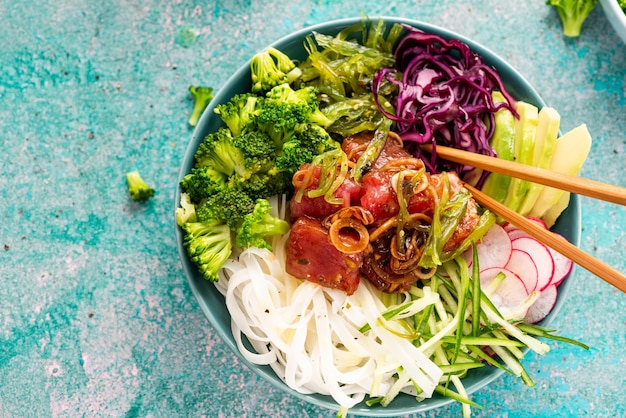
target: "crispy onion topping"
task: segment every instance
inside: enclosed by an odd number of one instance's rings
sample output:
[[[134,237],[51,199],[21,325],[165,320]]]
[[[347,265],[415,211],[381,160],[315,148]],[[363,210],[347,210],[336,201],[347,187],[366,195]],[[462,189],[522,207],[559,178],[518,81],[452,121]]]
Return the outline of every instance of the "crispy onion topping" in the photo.
[[[359,221],[353,218],[340,218],[330,224],[329,233],[329,238],[332,244],[340,251],[347,254],[355,254],[366,250],[369,245],[369,234],[366,227]]]
[[[359,206],[349,206],[341,209],[332,215],[324,219],[322,223],[325,227],[329,229],[329,238],[332,244],[340,251],[347,254],[355,254],[367,250],[370,241],[367,226],[374,222],[374,217],[369,211]]]

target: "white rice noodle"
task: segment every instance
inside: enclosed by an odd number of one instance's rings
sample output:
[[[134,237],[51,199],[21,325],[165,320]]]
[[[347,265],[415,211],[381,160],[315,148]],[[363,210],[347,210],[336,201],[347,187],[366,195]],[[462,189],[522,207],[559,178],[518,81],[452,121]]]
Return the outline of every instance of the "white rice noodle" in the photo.
[[[238,347],[244,357],[252,363],[269,365],[288,386],[301,393],[317,393],[331,396],[341,407],[351,408],[368,396],[385,396],[384,400],[390,401],[401,391],[414,392],[414,383],[422,392],[419,397],[431,397],[442,375],[441,370],[417,347],[408,340],[395,334],[405,331],[392,321],[385,321],[381,315],[386,309],[380,298],[381,294],[364,279],[351,297],[341,291],[325,288],[311,282],[296,279],[285,272],[285,250],[287,236],[275,238],[272,243],[275,253],[263,249],[251,248],[232,258],[223,267],[221,280],[215,284],[225,296],[226,304],[232,319],[231,328]],[[438,295],[425,288],[423,297],[415,301],[402,315],[412,315],[439,301]],[[363,334],[359,329],[367,323],[372,328]],[[253,349],[244,345],[243,335]],[[284,200],[281,205],[271,205],[285,208]]]

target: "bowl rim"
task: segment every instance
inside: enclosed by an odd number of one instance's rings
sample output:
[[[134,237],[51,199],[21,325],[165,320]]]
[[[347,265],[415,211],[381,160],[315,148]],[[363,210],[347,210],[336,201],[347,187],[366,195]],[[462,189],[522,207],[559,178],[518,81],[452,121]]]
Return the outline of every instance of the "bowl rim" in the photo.
[[[607,19],[617,34],[622,40],[626,44],[626,12],[620,8],[617,0],[600,0],[601,6]]]
[[[229,325],[222,322],[211,309],[194,280],[198,275],[195,265],[190,261],[182,243],[183,235],[174,218],[173,222],[180,260],[188,283],[201,309],[223,342],[237,357],[243,363],[274,387],[311,404],[331,410],[338,410],[339,407],[330,396],[315,394],[303,394],[287,386],[274,372],[271,367],[254,364],[244,357],[238,348]],[[381,19],[387,24],[396,23],[406,24],[431,33],[436,33],[448,38],[455,38],[469,45],[472,50],[482,56],[489,65],[496,67],[499,72],[506,70],[508,79],[515,80],[531,95],[519,100],[529,100],[539,107],[547,105],[531,84],[514,68],[497,54],[481,44],[451,30],[419,20],[383,15],[367,16],[368,21],[375,22]],[[195,152],[201,140],[204,128],[211,118],[215,118],[213,110],[216,105],[229,99],[232,95],[228,88],[237,80],[249,73],[250,58],[229,77],[216,94],[203,113],[193,131],[191,139],[186,149],[179,173],[174,200],[174,209],[179,206],[181,190],[180,181],[190,170]],[[366,407],[361,403],[350,409],[350,413],[365,416],[387,417],[428,411],[455,402],[449,398],[435,398],[434,402],[414,402],[414,406],[395,408],[393,403],[387,407]],[[313,31],[325,32],[329,30],[334,33],[346,27],[362,22],[364,17],[350,17],[340,19],[330,20],[307,26],[283,36],[266,46],[283,48],[296,42],[302,45],[302,40]],[[581,219],[581,210],[578,195],[572,194],[570,204],[567,209],[576,226],[571,233],[571,243],[580,247]],[[565,298],[561,294],[566,295],[577,269],[575,264],[567,277],[561,284],[557,302],[548,316],[541,324],[546,326],[554,320],[562,306]],[[486,386],[504,373],[501,369],[493,368],[491,373],[467,388],[468,394],[472,394]]]

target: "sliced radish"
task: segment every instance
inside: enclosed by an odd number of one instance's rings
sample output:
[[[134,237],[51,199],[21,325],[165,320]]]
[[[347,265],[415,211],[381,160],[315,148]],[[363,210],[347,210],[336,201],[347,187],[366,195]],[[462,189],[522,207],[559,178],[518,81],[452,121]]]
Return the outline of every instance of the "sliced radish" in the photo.
[[[527,308],[523,308],[529,295],[524,284],[518,275],[514,272],[505,268],[493,267],[481,270],[480,275],[481,288],[504,318],[509,319],[520,319],[526,316]],[[505,275],[500,279],[500,274]]]
[[[555,270],[554,261],[548,247],[539,241],[531,237],[520,237],[511,241],[512,245],[512,249],[516,249],[524,251],[531,256],[537,269],[537,278],[538,280],[536,290],[543,291],[543,289],[551,283]]]
[[[524,231],[520,229],[516,228],[512,228],[507,231],[507,235],[508,234],[510,239],[513,240],[520,237],[530,237],[530,235]]]
[[[510,238],[502,226],[495,224],[483,237],[477,244],[477,248],[479,265],[480,271],[492,267],[504,267],[509,260],[512,247]],[[469,266],[472,266],[472,250],[464,252],[464,256]]]
[[[550,285],[558,285],[565,279],[572,269],[573,265],[573,261],[569,259],[551,248],[548,248],[553,258],[555,267],[554,272]]]
[[[508,222],[506,222],[501,226],[505,229],[504,230],[508,232],[508,231],[518,229],[517,227],[512,224]]]
[[[531,323],[536,323],[544,319],[553,308],[556,302],[558,291],[556,285],[549,285],[541,292],[539,296],[527,311],[526,316],[526,322]]]
[[[538,271],[532,257],[525,251],[518,249],[512,249],[511,256],[506,266],[505,267],[518,275],[524,284],[528,293],[532,292],[537,288],[538,280]]]

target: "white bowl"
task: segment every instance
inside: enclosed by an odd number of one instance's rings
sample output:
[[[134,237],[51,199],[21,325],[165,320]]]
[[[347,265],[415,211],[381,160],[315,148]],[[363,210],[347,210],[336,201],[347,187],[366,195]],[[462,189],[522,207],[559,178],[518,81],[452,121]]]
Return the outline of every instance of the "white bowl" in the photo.
[[[601,5],[604,12],[611,25],[614,29],[620,38],[626,43],[626,13],[622,10],[618,4],[617,0],[600,0]]]

